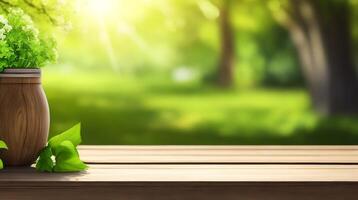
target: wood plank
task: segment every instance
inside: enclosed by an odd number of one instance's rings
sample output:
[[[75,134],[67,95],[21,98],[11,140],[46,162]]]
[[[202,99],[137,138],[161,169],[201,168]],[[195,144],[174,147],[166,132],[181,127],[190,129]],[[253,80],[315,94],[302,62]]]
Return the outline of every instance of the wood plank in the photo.
[[[88,200],[171,200],[260,200],[317,200],[321,199],[328,200],[356,200],[358,195],[358,184],[354,183],[196,183],[175,183],[169,182],[151,183],[98,183],[89,182],[83,183],[81,187],[71,184],[57,186],[49,183],[46,187],[38,184],[16,185],[10,183],[10,186],[0,188],[1,199],[12,200],[25,200],[42,199],[61,200],[65,199]]]
[[[5,183],[10,182],[19,184],[28,182],[35,183],[62,183],[67,184],[72,181],[79,184],[82,182],[358,182],[358,165],[243,165],[213,165],[167,165],[163,164],[151,165],[100,165],[90,165],[90,169],[86,172],[80,173],[58,174],[37,173],[34,169],[28,168],[8,168],[0,172],[0,186]]]
[[[80,146],[80,153],[83,159],[90,163],[90,168],[87,172],[58,174],[38,173],[32,168],[7,168],[0,172],[0,199],[74,199],[81,200],[87,199],[160,200],[177,200],[181,199],[192,200],[210,200],[219,199],[226,200],[247,199],[254,200],[258,199],[273,200],[329,199],[336,200],[344,199],[351,200],[357,199],[358,193],[358,146],[352,146],[93,146]]]
[[[83,160],[89,163],[129,164],[136,163],[153,163],[194,164],[205,163],[222,164],[227,163],[231,164],[238,163],[289,163],[293,164],[304,163],[318,164],[323,163],[329,164],[350,163],[358,163],[358,146],[81,146],[79,151]]]
[[[262,200],[293,200],[312,199],[339,200],[343,199],[350,200],[356,200],[358,193],[358,165],[253,165],[215,165],[211,164],[205,165],[116,165],[90,165],[90,169],[83,173],[50,174],[44,173],[38,173],[32,168],[8,168],[0,173],[0,199],[20,199],[24,200],[41,199],[68,199],[89,200],[94,199],[109,200],[113,199],[134,200],[177,200],[181,199],[192,200],[235,200],[239,199]]]

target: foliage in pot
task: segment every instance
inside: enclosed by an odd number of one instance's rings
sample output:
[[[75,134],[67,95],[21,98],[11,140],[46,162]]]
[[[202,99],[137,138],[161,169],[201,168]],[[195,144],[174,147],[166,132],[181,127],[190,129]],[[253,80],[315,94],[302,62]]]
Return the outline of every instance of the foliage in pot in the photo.
[[[0,72],[0,106],[0,140],[4,140],[7,144],[10,150],[1,153],[1,157],[7,165],[21,166],[24,165],[31,165],[36,159],[42,148],[46,145],[49,128],[49,110],[46,97],[41,85],[41,73],[39,69],[47,64],[55,61],[57,57],[55,41],[51,38],[39,33],[31,18],[19,8],[10,8],[8,13],[0,16]]]
[[[0,15],[0,69],[1,71],[6,68],[37,68],[42,67],[51,62],[55,62],[57,58],[56,43],[54,39],[44,34],[40,34],[32,20],[31,17],[26,14],[19,8],[10,8],[8,13],[4,15]]]

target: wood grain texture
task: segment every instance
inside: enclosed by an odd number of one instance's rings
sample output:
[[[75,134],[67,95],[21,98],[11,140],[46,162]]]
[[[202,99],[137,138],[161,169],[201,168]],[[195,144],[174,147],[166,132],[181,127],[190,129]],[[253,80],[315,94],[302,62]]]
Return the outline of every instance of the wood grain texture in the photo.
[[[353,200],[357,199],[358,193],[358,162],[354,160],[358,148],[353,146],[230,146],[94,146],[80,146],[80,153],[82,158],[92,163],[88,171],[80,173],[53,174],[36,172],[34,168],[10,167],[0,172],[0,199],[71,199],[88,200],[95,199],[152,200],[212,200],[216,199],[225,200],[245,199],[250,200],[300,200],[304,199]],[[346,157],[335,161],[334,158],[329,158],[329,154]],[[275,162],[267,161],[271,156]],[[318,161],[313,161],[314,158],[322,158]],[[224,160],[219,158],[227,154]],[[108,159],[116,159],[115,163]],[[249,160],[250,155],[255,156]],[[174,162],[174,158],[180,159]],[[167,160],[170,156],[175,157]],[[131,160],[127,159],[132,156]]]
[[[47,187],[42,184],[26,184],[16,185],[11,183],[6,187],[1,187],[0,190],[1,199],[12,200],[31,200],[35,199],[54,200],[72,199],[81,200],[177,200],[321,200],[356,200],[358,195],[358,185],[355,183],[266,183],[262,182],[258,183],[242,183],[238,182],[234,183],[200,183],[196,182],[184,183],[165,182],[129,183],[118,182],[112,183],[94,183],[90,182],[81,184],[70,184],[65,185],[47,184]]]
[[[220,165],[216,164],[204,165],[180,165],[154,164],[138,165],[134,164],[130,165],[106,165],[97,164],[90,165],[90,169],[86,172],[65,174],[57,174],[37,173],[34,169],[28,168],[8,168],[0,172],[0,182],[18,182],[16,183],[30,182],[34,183],[39,182],[47,183],[52,182],[61,182],[65,183],[72,182],[80,183],[85,182],[358,182],[358,165],[260,165],[234,164]]]
[[[358,146],[81,146],[79,149],[82,159],[89,163],[107,163],[111,164],[129,163],[186,163],[190,164],[211,163],[264,163],[311,163],[315,164],[326,163],[358,163]]]
[[[38,73],[32,74],[26,73],[23,78],[21,73],[4,73],[0,75],[0,138],[6,142],[9,148],[9,150],[1,152],[1,157],[7,166],[30,166],[36,159],[40,150],[44,147],[47,141],[49,126],[49,110],[46,97],[41,85],[41,80]],[[17,77],[12,77],[12,75],[17,75]]]

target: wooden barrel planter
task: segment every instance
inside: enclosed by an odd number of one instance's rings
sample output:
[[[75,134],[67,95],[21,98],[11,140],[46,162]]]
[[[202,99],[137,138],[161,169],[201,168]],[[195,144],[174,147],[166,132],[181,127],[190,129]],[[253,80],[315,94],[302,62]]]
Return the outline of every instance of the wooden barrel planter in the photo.
[[[1,73],[0,74],[0,139],[5,141],[9,148],[7,151],[3,151],[0,156],[7,166],[28,166],[33,164],[42,148],[46,145],[48,137],[49,127],[49,108],[46,96],[41,84],[41,71],[38,69],[8,69]]]

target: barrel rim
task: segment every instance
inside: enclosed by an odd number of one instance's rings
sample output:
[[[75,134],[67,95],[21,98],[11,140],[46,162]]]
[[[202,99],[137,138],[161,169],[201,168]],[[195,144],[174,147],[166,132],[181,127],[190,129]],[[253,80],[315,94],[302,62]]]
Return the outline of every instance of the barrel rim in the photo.
[[[12,68],[10,69],[6,69],[2,72],[0,73],[0,77],[17,77],[21,78],[22,77],[26,78],[37,77],[41,77],[41,71],[40,69],[30,68],[32,69]]]

